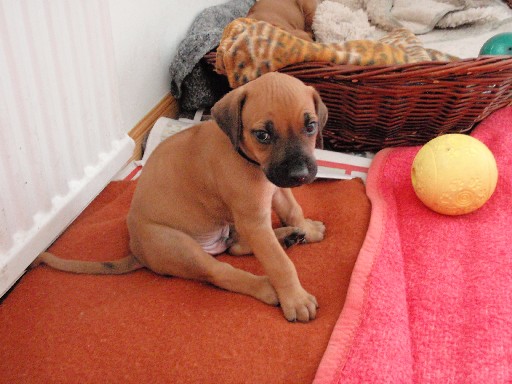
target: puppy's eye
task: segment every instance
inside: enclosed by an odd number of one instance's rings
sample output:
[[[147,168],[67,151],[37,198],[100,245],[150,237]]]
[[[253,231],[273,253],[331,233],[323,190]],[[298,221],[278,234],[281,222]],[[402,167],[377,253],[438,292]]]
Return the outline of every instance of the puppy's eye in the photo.
[[[317,122],[313,121],[312,121],[308,123],[305,128],[305,131],[307,135],[312,135],[316,133],[317,132],[318,124]]]
[[[259,142],[263,144],[269,144],[271,140],[271,136],[270,133],[264,130],[256,130],[252,132],[252,133]]]

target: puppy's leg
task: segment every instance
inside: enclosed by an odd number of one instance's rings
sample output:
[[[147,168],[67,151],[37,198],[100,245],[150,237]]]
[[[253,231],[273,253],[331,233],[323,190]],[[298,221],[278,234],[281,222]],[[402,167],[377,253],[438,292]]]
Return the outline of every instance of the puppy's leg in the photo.
[[[296,244],[305,242],[305,234],[300,228],[296,227],[282,227],[276,228],[274,230],[275,235],[279,242],[285,249],[290,247]],[[233,239],[234,243],[229,247],[229,253],[233,255],[249,255],[253,253],[253,252],[248,243],[243,239],[235,232]]]
[[[272,205],[273,208],[283,223],[287,226],[299,227],[305,232],[306,236],[305,235],[306,242],[317,242],[324,239],[325,226],[322,222],[304,218],[304,215],[302,209],[293,196],[292,191],[288,188],[278,188],[273,196]]]
[[[310,42],[313,42],[312,34],[308,34],[307,32],[297,29],[290,29],[289,32],[299,38]]]
[[[248,272],[235,268],[229,264],[218,260],[204,251],[196,241],[183,232],[164,226],[156,224],[147,224],[139,229],[138,237],[144,239],[143,244],[134,240],[131,245],[134,253],[141,255],[140,259],[142,264],[156,273],[207,282],[224,289],[248,295],[271,305],[278,305],[278,299],[276,293],[267,276],[257,276]]]
[[[270,213],[265,217],[254,215],[247,215],[245,211],[235,215],[235,222],[240,232],[240,236],[245,239],[257,258],[261,263],[271,282],[278,295],[279,301],[286,319],[290,321],[296,321],[307,322],[316,318],[316,310],[318,306],[316,298],[310,294],[301,286],[295,266],[286,254],[277,239],[271,226]]]

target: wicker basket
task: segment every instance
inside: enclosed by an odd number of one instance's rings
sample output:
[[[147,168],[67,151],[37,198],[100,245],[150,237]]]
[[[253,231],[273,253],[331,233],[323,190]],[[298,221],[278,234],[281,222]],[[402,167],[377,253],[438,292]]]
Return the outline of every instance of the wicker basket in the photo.
[[[479,122],[495,110],[512,104],[512,57],[489,56],[453,62],[429,62],[392,66],[374,66],[368,67],[335,65],[330,63],[303,63],[286,67],[281,72],[291,75],[316,88],[329,109],[329,118],[324,131],[324,143],[327,149],[339,151],[376,151],[386,147],[424,144],[431,139],[445,133],[467,133]],[[205,59],[212,65],[215,61],[215,53],[209,53]]]

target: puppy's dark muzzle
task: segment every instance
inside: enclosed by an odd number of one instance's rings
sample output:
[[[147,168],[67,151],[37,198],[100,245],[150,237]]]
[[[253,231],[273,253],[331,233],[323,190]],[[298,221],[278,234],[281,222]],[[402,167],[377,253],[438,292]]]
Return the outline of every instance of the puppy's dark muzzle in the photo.
[[[317,166],[316,162],[313,158],[302,156],[294,157],[296,156],[286,159],[281,163],[274,165],[271,164],[266,172],[267,178],[275,185],[282,188],[288,188],[295,187],[312,182],[315,178],[317,171]]]

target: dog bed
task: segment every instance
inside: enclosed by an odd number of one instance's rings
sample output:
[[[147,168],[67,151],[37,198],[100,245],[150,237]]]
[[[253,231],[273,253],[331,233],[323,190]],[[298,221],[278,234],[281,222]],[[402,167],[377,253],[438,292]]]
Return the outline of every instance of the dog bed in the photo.
[[[0,381],[8,383],[69,382],[139,382],[302,383],[422,382],[507,383],[511,380],[512,342],[512,301],[509,292],[512,279],[512,214],[512,156],[512,107],[499,110],[483,121],[473,134],[489,146],[497,161],[499,176],[496,192],[484,206],[472,214],[452,218],[429,211],[415,196],[410,181],[411,162],[420,147],[391,148],[379,152],[371,166],[366,189],[359,180],[318,182],[296,189],[297,198],[307,214],[327,223],[327,237],[319,243],[293,247],[289,250],[305,288],[316,294],[320,304],[318,318],[309,324],[287,324],[278,308],[267,306],[251,298],[218,289],[201,283],[159,276],[144,269],[124,276],[100,276],[74,275],[42,267],[29,272],[0,305]],[[101,260],[123,257],[129,250],[125,217],[136,182],[114,182],[100,195],[50,249],[66,258]],[[232,257],[223,255],[222,259],[258,274],[262,269],[253,257]]]
[[[365,235],[371,210],[361,180],[344,181],[320,181],[296,190],[296,196],[308,216],[324,221],[327,226],[326,238],[323,242],[292,247],[288,252],[296,266],[303,286],[317,297],[320,304],[317,319],[308,324],[288,323],[279,308],[268,306],[252,298],[222,290],[202,283],[157,275],[146,270],[120,276],[77,275],[39,267],[27,273],[0,306],[0,383],[76,382],[85,383],[242,383],[310,383],[313,379],[343,304],[353,265]],[[112,182],[50,249],[60,257],[89,260],[102,260],[121,258],[128,253],[128,236],[125,219],[136,182]],[[235,257],[223,255],[219,259],[261,275],[262,269],[253,256]]]

